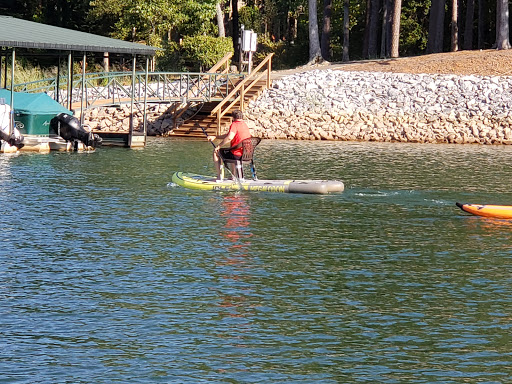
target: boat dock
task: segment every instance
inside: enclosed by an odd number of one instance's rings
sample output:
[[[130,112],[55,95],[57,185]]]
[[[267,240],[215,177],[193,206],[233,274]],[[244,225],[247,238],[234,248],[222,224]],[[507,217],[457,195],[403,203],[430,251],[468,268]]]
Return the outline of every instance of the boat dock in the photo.
[[[272,54],[267,57],[250,73],[230,73],[229,65],[232,54],[227,54],[206,73],[187,73],[149,72],[149,61],[158,48],[27,21],[0,15],[0,46],[4,47],[0,62],[0,71],[7,71],[9,58],[14,69],[16,61],[16,47],[56,51],[61,56],[68,56],[68,74],[57,74],[56,78],[23,84],[14,84],[13,72],[9,84],[5,75],[3,86],[8,93],[7,103],[14,106],[15,116],[17,108],[16,92],[25,93],[46,93],[80,120],[83,127],[86,112],[98,108],[129,106],[129,112],[120,129],[111,130],[92,128],[92,133],[99,136],[104,146],[144,147],[147,135],[147,105],[165,104],[171,112],[173,124],[169,136],[183,138],[204,139],[203,126],[209,134],[218,134],[232,122],[228,114],[234,109],[244,109],[252,99],[271,86],[271,72]],[[87,54],[108,52],[131,56],[132,72],[86,73]],[[35,150],[67,150],[70,145],[62,145],[59,139],[51,138],[52,132],[48,131],[48,122],[44,121],[44,127],[26,125],[15,119],[8,131],[11,135],[16,127],[27,139],[26,143],[38,143]],[[82,74],[72,74],[72,63],[79,59],[82,65]],[[145,59],[145,71],[137,71],[139,58]],[[34,36],[42,37],[34,40]],[[28,34],[31,38],[24,38]]]

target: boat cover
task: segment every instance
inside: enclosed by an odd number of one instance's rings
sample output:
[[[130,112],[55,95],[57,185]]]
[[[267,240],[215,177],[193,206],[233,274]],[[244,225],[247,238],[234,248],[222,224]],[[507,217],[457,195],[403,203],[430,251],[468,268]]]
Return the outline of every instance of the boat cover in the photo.
[[[65,108],[51,97],[45,93],[36,93],[14,92],[14,109],[16,113],[20,113],[33,115],[44,114],[56,114],[63,113],[72,114],[72,112]],[[10,105],[11,99],[11,90],[0,89],[0,98],[4,98],[6,103]]]

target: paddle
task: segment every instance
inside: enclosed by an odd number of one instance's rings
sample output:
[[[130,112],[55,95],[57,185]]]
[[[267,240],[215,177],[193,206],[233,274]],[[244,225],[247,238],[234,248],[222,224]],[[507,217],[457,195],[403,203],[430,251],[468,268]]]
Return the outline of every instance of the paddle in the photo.
[[[238,184],[240,189],[243,189],[243,187],[238,177],[235,176],[231,171],[229,167],[225,164],[223,159],[220,153],[218,153],[218,156],[222,159],[223,167],[228,170],[230,174],[233,178]],[[201,129],[206,137],[208,138],[208,135],[206,131],[203,127],[196,123],[195,126],[201,128]],[[212,140],[210,142],[214,148],[215,149],[216,147]]]

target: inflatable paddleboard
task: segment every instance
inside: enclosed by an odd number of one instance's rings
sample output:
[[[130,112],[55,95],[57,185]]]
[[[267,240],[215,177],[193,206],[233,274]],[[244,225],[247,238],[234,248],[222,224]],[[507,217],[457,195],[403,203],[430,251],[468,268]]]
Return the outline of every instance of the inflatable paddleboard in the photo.
[[[324,194],[336,192],[342,192],[344,189],[344,184],[340,181],[318,180],[240,180],[240,182],[229,180],[217,181],[214,177],[182,172],[175,172],[172,176],[172,182],[180,186],[191,189],[202,190],[225,191],[237,191],[241,190],[248,191],[256,191],[294,193],[315,194]]]
[[[464,211],[472,214],[485,217],[489,217],[505,219],[512,219],[512,206],[494,205],[467,204],[458,203],[455,204]]]

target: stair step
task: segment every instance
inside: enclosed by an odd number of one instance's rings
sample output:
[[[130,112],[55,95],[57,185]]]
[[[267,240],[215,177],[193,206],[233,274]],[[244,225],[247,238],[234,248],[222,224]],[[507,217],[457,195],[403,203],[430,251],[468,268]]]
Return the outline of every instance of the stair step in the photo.
[[[201,105],[196,109],[192,108],[190,111],[196,111],[194,113],[189,112],[190,118],[183,116],[185,122],[171,131],[170,136],[175,137],[195,139],[205,140],[206,138],[201,128],[205,129],[208,135],[215,135],[217,132],[217,117],[210,112],[220,103],[217,100],[211,102],[207,102]],[[258,80],[251,89],[244,92],[244,105],[248,105],[250,101],[258,97],[266,87],[266,80]],[[222,86],[215,97],[224,97],[229,89],[229,93],[237,85],[229,84],[230,87]],[[229,126],[232,120],[229,113],[222,118],[220,124],[224,129]],[[237,109],[241,109],[240,100],[231,107],[231,110]],[[230,102],[224,106],[227,107]]]

